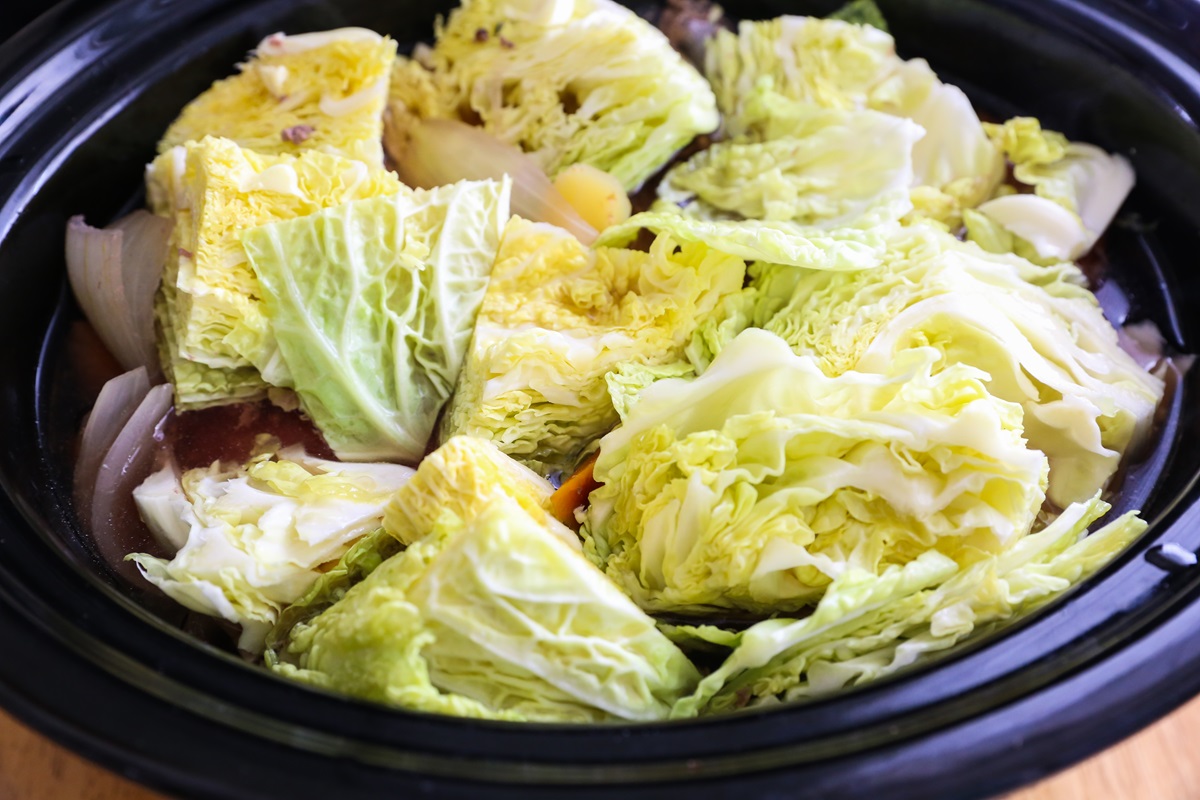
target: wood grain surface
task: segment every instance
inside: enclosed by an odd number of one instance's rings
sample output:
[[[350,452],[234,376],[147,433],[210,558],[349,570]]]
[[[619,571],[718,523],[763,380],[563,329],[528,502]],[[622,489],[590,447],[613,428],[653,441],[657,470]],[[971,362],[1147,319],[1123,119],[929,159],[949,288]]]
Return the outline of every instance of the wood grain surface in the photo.
[[[1194,744],[1200,741],[1200,697],[1152,727],[1084,763],[1026,789],[1008,795],[1004,800],[1195,800],[1200,797],[1200,750]],[[0,800],[159,800],[161,796],[94,765],[56,745],[0,712]]]

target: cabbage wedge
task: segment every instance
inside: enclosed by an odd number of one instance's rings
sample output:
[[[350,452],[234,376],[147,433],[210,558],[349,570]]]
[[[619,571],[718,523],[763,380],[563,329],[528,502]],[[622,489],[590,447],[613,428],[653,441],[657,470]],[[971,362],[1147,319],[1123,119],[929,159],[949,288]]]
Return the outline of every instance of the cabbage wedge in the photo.
[[[433,530],[441,517],[448,513],[465,520],[472,519],[497,498],[507,498],[516,502],[543,527],[577,550],[581,547],[577,536],[548,513],[549,504],[554,488],[547,480],[503,453],[489,440],[465,436],[454,436],[422,460],[413,479],[392,496],[385,510],[384,529],[403,544],[409,545],[423,538]]]
[[[777,114],[788,119],[807,106],[850,111],[868,109],[908,119],[925,132],[912,146],[912,188],[918,207],[915,219],[931,219],[946,228],[958,225],[962,209],[974,207],[989,197],[1003,178],[1004,160],[999,148],[990,140],[966,95],[956,87],[940,82],[923,59],[900,60],[891,36],[875,27],[831,19],[784,16],[764,21],[741,21],[736,32],[721,30],[709,44],[705,68],[725,118],[725,133],[735,137],[759,131]]]
[[[321,575],[321,568],[337,562],[356,541],[380,527],[388,498],[414,475],[410,468],[388,464],[346,464],[314,458],[295,448],[258,455],[246,465],[230,469],[219,464],[177,475],[170,466],[147,479],[133,494],[140,514],[159,540],[177,550],[169,560],[144,554],[130,555],[146,579],[186,608],[242,625],[240,648],[249,652],[261,652],[265,634],[277,620],[281,609],[305,594]]]
[[[465,0],[438,30],[436,43],[420,62],[400,60],[392,78],[393,125],[405,125],[405,117],[461,117],[481,125],[489,133],[530,153],[551,178],[574,163],[584,163],[614,175],[627,190],[637,187],[697,135],[714,131],[719,119],[712,90],[702,76],[673,49],[664,35],[630,10],[610,0]]]
[[[993,254],[934,229],[912,228],[892,237],[884,265],[872,272],[839,274],[774,267],[758,267],[754,281],[764,297],[763,326],[782,337],[796,353],[814,356],[827,374],[838,375],[850,370],[885,374],[896,357],[907,349],[931,346],[939,352],[939,367],[962,363],[986,372],[988,392],[1024,408],[1024,431],[1030,446],[1050,457],[1049,499],[1060,507],[1085,500],[1102,488],[1116,470],[1123,454],[1137,448],[1150,433],[1154,412],[1163,393],[1163,382],[1143,369],[1119,347],[1118,337],[1087,288],[1082,273],[1070,263],[1042,268],[1015,256]]]
[[[410,709],[494,719],[587,722],[609,719],[650,720],[666,718],[675,702],[695,688],[700,675],[679,649],[657,630],[656,625],[584,558],[539,523],[517,501],[501,497],[467,521],[447,512],[429,535],[382,563],[327,611],[293,628],[285,650],[269,652],[267,661],[280,674],[321,687]]]
[[[848,372],[830,379],[811,356],[795,356],[783,339],[752,328],[736,336],[697,380],[660,380],[641,392],[620,426],[602,439],[594,478],[603,485],[592,493],[583,531],[586,552],[644,609],[699,612],[731,607],[762,613],[801,608],[823,597],[831,582],[850,569],[876,575],[934,550],[963,565],[1010,546],[1029,531],[1043,502],[1047,466],[1045,456],[1024,446],[1020,407],[988,395],[981,372],[958,364],[935,374],[936,351],[929,348],[901,353],[883,375]]]
[[[208,136],[225,137],[261,154],[293,154],[311,149],[359,160],[376,169],[383,168],[382,127],[389,79],[395,57],[396,42],[363,28],[346,28],[291,36],[275,34],[263,40],[246,63],[239,65],[240,74],[218,81],[186,106],[159,143],[159,152]]]
[[[1109,510],[1108,504],[1095,498],[1071,506],[1042,530],[1025,537],[1008,550],[962,569],[936,552],[928,552],[904,566],[892,566],[878,576],[859,570],[846,570],[831,586],[811,615],[803,619],[772,619],[718,640],[734,650],[719,668],[704,678],[696,692],[676,705],[672,716],[683,718],[732,710],[743,706],[818,696],[887,676],[911,665],[924,662],[968,637],[978,636],[1051,601],[1101,569],[1143,532],[1147,525],[1131,511],[1089,535],[1087,527]]]
[[[430,190],[416,190],[349,203],[301,218],[255,228],[244,235],[243,243],[258,280],[272,330],[302,406],[341,460],[393,460],[415,462],[424,454],[439,413],[456,385],[508,213],[510,184],[506,181],[463,182]]]
[[[585,446],[615,425],[617,418],[604,376],[622,364],[661,365],[681,360],[693,330],[729,295],[742,290],[745,262],[697,242],[679,245],[669,236],[658,237],[647,252],[603,247],[589,250],[562,229],[514,218],[506,229],[461,378],[442,424],[442,439],[461,434],[492,440],[499,449],[543,474],[571,469]]]
[[[232,140],[209,137],[171,149],[157,158],[147,170],[148,190],[153,210],[176,221],[155,310],[163,333],[158,342],[164,371],[174,384],[177,408],[182,410],[262,398],[270,386],[287,386],[292,378],[282,359],[262,301],[262,289],[239,239],[242,233],[255,226],[305,215],[349,201],[399,192],[404,188],[392,173],[349,159],[312,150],[293,155],[264,155],[240,146]]]

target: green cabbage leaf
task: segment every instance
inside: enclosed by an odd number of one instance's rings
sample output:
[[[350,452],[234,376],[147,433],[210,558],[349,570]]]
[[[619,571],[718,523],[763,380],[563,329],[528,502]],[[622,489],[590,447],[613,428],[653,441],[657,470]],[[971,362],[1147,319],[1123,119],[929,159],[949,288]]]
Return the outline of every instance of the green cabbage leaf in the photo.
[[[170,466],[150,477],[134,491],[135,504],[156,538],[178,549],[169,560],[145,554],[130,555],[146,579],[186,608],[242,625],[241,649],[260,652],[266,631],[277,621],[280,610],[303,596],[321,576],[321,568],[337,562],[359,539],[380,528],[387,499],[414,474],[410,468],[388,464],[346,464],[314,458],[293,447],[273,455],[265,453],[232,470],[218,464],[177,475]]]
[[[634,242],[642,230],[670,235],[675,241],[707,244],[711,249],[747,260],[834,271],[853,271],[873,268],[881,262],[886,246],[885,225],[879,230],[865,230],[854,228],[837,228],[825,230],[803,226],[791,221],[703,219],[685,216],[670,208],[661,208],[632,215],[628,220],[606,228],[597,240],[596,246],[624,247]]]
[[[263,291],[267,316],[302,406],[341,460],[420,460],[441,409],[451,395],[468,348],[508,211],[509,181],[466,182],[345,204],[309,216],[255,228],[244,234],[243,243]]]
[[[893,38],[879,28],[833,19],[784,16],[764,21],[741,21],[736,32],[721,30],[709,43],[705,67],[725,120],[725,133],[735,138],[748,133],[773,140],[765,129],[779,131],[780,121],[790,120],[807,105],[853,112],[866,109],[908,119],[925,132],[911,146],[912,185],[920,201],[917,216],[950,227],[957,225],[961,211],[988,199],[1004,175],[1003,155],[986,133],[966,95],[958,88],[941,82],[923,59],[903,60],[896,55]]]
[[[993,198],[979,206],[978,212],[1017,240],[1011,243],[986,237],[980,221],[976,218],[972,238],[998,246],[1025,244],[1042,260],[1074,260],[1088,251],[1105,231],[1134,185],[1135,177],[1131,166],[1123,156],[1110,154],[1093,145],[1067,141],[1063,134],[1043,130],[1035,118],[1015,118],[1000,126],[989,126],[990,133],[1013,164],[1013,175],[1016,180],[1035,189],[1032,194],[1009,194]]]
[[[712,132],[720,122],[712,90],[702,76],[677,53],[659,30],[627,8],[609,0],[465,0],[438,29],[436,43],[419,64],[401,58],[392,78],[393,111],[418,117],[461,117],[531,154],[551,177],[574,163],[585,163],[613,174],[628,190],[637,187],[697,135]],[[397,114],[392,124],[404,125],[404,114]]]
[[[482,718],[576,722],[610,719],[649,720],[666,718],[673,704],[696,687],[700,676],[692,664],[629,599],[586,560],[538,522],[514,500],[501,497],[469,521],[445,514],[430,534],[380,565],[325,612],[294,627],[287,648],[268,659],[277,672],[316,686],[406,708]]]
[[[467,520],[474,518],[491,502],[501,497],[513,500],[544,527],[578,551],[580,544],[576,534],[552,517],[547,510],[554,488],[546,479],[506,455],[491,440],[465,436],[454,436],[421,461],[414,476],[388,502],[384,517],[384,528],[402,544],[409,545],[423,538],[433,530],[442,516],[448,514]]]
[[[910,211],[909,188],[913,181],[912,160],[913,146],[925,133],[912,121],[868,110],[827,109],[812,105],[803,111],[791,113],[792,123],[785,131],[769,131],[761,136],[747,135],[716,143],[668,172],[658,190],[660,199],[683,215],[711,219],[791,220],[799,224],[827,228],[854,225],[863,227],[885,221],[897,221]],[[769,127],[782,127],[779,115],[771,113]]]
[[[1016,542],[1010,549],[963,568],[932,550],[903,566],[893,565],[878,576],[858,569],[847,570],[833,582],[813,613],[804,619],[771,619],[717,640],[735,648],[724,664],[704,678],[696,692],[676,705],[673,716],[684,717],[730,710],[742,706],[819,696],[880,678],[925,661],[965,639],[985,633],[1056,598],[1102,568],[1144,531],[1146,524],[1131,511],[1089,535],[1086,528],[1109,510],[1108,504],[1096,498],[1073,505],[1043,529]]]
[[[594,478],[603,485],[593,492],[583,531],[586,553],[645,609],[702,613],[728,607],[767,613],[798,609],[818,600],[836,577],[853,568],[874,575],[934,549],[963,564],[1004,549],[1029,531],[1044,499],[1046,457],[1024,446],[1020,407],[991,397],[983,385],[984,374],[963,365],[932,372],[938,353],[930,348],[901,352],[885,374],[848,373],[827,377],[812,356],[795,356],[781,338],[753,328],[740,333],[696,380],[664,379],[641,391],[621,425],[602,439]]]
[[[717,308],[724,298],[743,289],[745,262],[696,241],[678,241],[667,234],[657,238],[647,252],[609,247],[588,248],[562,229],[514,218],[506,230],[458,387],[443,421],[442,440],[460,434],[489,439],[506,453],[543,474],[572,469],[584,448],[618,422],[604,376],[621,365],[655,366],[680,361],[693,331]]]
[[[1117,334],[1104,317],[1081,272],[1069,263],[1042,268],[1015,256],[990,253],[939,231],[919,226],[892,236],[884,263],[871,273],[837,273],[757,266],[753,281],[763,295],[763,326],[783,338],[797,354],[813,355],[826,373],[834,376],[852,370],[884,374],[898,354],[910,348],[933,347],[939,352],[938,367],[960,363],[985,371],[989,392],[1024,408],[1024,433],[1030,445],[1050,457],[1049,499],[1061,508],[1095,495],[1115,472],[1123,454],[1137,447],[1150,433],[1155,409],[1163,393],[1163,381],[1145,371],[1119,346]]]

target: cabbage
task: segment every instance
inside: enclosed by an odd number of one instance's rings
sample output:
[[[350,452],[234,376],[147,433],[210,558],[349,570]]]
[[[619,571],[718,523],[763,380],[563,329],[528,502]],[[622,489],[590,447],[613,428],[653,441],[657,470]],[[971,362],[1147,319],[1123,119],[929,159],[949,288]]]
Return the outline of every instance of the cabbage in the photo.
[[[924,132],[910,121],[871,111],[850,111],[812,106],[804,113],[797,113],[790,129],[760,140],[751,135],[717,143],[669,171],[658,189],[660,199],[677,207],[682,215],[706,218],[785,220],[827,228],[858,223],[865,217],[872,222],[900,220],[911,208],[908,191],[913,180],[912,155],[914,144]],[[780,126],[778,117],[771,116],[771,126]]]
[[[465,0],[439,29],[436,44],[424,60],[432,70],[401,59],[392,79],[393,107],[419,117],[460,115],[483,126],[489,133],[532,154],[551,178],[574,163],[585,163],[612,174],[629,190],[639,185],[696,136],[716,129],[719,120],[712,91],[701,75],[674,51],[662,33],[628,9],[608,0]],[[392,121],[402,126],[402,114]]]
[[[1031,447],[1045,452],[1051,463],[1048,497],[1061,507],[1093,496],[1115,472],[1122,454],[1136,448],[1148,436],[1164,384],[1139,366],[1119,347],[1117,335],[1102,313],[1079,270],[1069,263],[1041,268],[1014,256],[991,254],[942,232],[915,228],[893,235],[885,264],[872,272],[839,274],[774,267],[757,267],[755,281],[774,313],[763,325],[786,340],[796,353],[813,355],[826,373],[834,376],[850,370],[885,374],[899,352],[928,345],[940,351],[939,366],[963,363],[987,372],[990,393],[1023,406],[1025,435]]]
[[[875,231],[846,228],[824,230],[802,226],[789,221],[699,219],[681,215],[672,210],[654,210],[633,215],[627,220],[607,228],[596,241],[597,247],[622,247],[633,243],[643,229],[659,234],[668,234],[677,241],[706,244],[713,249],[742,259],[825,270],[846,271],[869,269],[879,264],[886,248],[885,225]]]
[[[383,167],[382,136],[382,113],[386,100],[389,77],[395,57],[396,42],[359,27],[293,36],[278,34],[267,37],[240,67],[240,74],[218,81],[186,106],[159,143],[159,152],[209,136],[225,137],[261,154],[296,154],[308,148],[359,160],[377,169]]]
[[[700,677],[690,662],[633,603],[581,556],[548,531],[514,500],[501,498],[487,505],[479,515],[465,521],[447,513],[429,535],[380,565],[327,611],[293,629],[287,652],[270,654],[268,661],[277,672],[317,686],[407,708],[474,717],[579,722],[609,719],[648,720],[665,718],[674,702],[694,688]]]
[[[645,609],[702,611],[733,607],[764,613],[798,609],[820,598],[833,580],[850,569],[876,574],[935,549],[964,564],[1007,547],[1029,531],[1044,498],[1046,458],[1026,447],[1021,435],[1021,409],[987,394],[981,372],[962,365],[932,372],[938,355],[931,347],[899,354],[884,375],[850,373],[827,378],[812,357],[793,355],[784,340],[755,328],[740,333],[695,381],[662,380],[643,390],[620,426],[602,439],[594,478],[603,485],[593,492],[584,527],[585,551]]]
[[[509,182],[468,182],[354,202],[301,218],[254,229],[244,234],[243,243],[258,278],[273,331],[303,407],[342,460],[418,460],[423,456],[439,412],[455,387],[508,211]]]
[[[741,259],[724,255],[700,243],[686,242],[679,247],[671,236],[658,237],[647,252],[601,247],[591,251],[562,229],[514,218],[506,229],[461,378],[442,425],[442,438],[463,434],[492,440],[501,450],[543,474],[571,469],[585,446],[614,425],[618,417],[609,398],[604,375],[622,364],[657,365],[680,360],[693,330],[726,296],[742,289],[745,267]]]
[[[888,32],[888,26],[884,17],[875,0],[852,0],[826,18],[862,25],[870,25],[884,32]]]
[[[409,545],[429,534],[443,515],[448,513],[465,520],[473,519],[495,499],[503,497],[514,500],[541,525],[578,550],[580,546],[577,536],[551,516],[547,509],[554,489],[547,480],[505,455],[489,440],[456,435],[422,460],[414,477],[390,499],[385,511],[384,528],[401,543]]]
[[[176,220],[156,308],[163,335],[159,343],[164,369],[174,384],[177,408],[186,409],[261,398],[269,385],[286,385],[290,382],[261,299],[261,288],[238,238],[242,232],[257,225],[302,216],[344,202],[398,192],[403,188],[394,175],[349,159],[308,149],[297,155],[264,155],[238,146],[234,141],[209,137],[173,149],[158,157],[147,171],[148,187],[155,212]]]
[[[410,468],[386,464],[345,464],[313,458],[292,447],[275,454],[261,454],[242,467],[227,469],[216,463],[205,469],[193,469],[177,477],[169,467],[147,479],[133,495],[142,517],[159,540],[176,545],[179,550],[168,560],[144,554],[131,554],[145,578],[173,599],[193,611],[219,617],[243,626],[240,648],[253,652],[261,650],[263,638],[283,607],[302,596],[320,576],[320,567],[336,562],[356,540],[380,527],[387,498],[414,474]]]
[[[926,132],[912,147],[912,187],[921,190],[917,218],[928,217],[945,226],[957,225],[960,212],[985,200],[1003,178],[1004,161],[998,148],[989,138],[964,93],[956,87],[941,83],[923,59],[903,60],[896,55],[892,37],[878,28],[832,19],[784,16],[766,21],[741,21],[736,34],[722,29],[709,44],[705,71],[713,84],[728,134],[736,136],[749,132],[770,140],[781,127],[772,117],[792,118],[807,105],[850,111],[869,109],[909,119]]]
[[[891,566],[879,577],[857,569],[846,570],[833,583],[813,613],[804,619],[773,619],[719,640],[737,648],[719,668],[704,678],[696,692],[676,705],[672,715],[679,718],[728,710],[746,704],[817,696],[883,677],[912,664],[923,662],[970,636],[976,636],[1048,602],[1099,570],[1140,535],[1147,525],[1131,511],[1088,536],[1086,528],[1109,509],[1109,505],[1096,498],[1069,507],[1043,530],[1025,537],[1008,550],[961,570],[939,553],[928,552],[904,566]]]
[[[1118,155],[1111,155],[1092,145],[1069,142],[1059,133],[1042,130],[1036,119],[1015,118],[1000,126],[990,126],[989,130],[1013,164],[1013,176],[1022,183],[1034,187],[1035,194],[1013,194],[997,197],[979,206],[979,213],[1015,237],[1014,249],[1025,243],[1042,259],[1068,260],[1078,258],[1088,251],[1105,231],[1134,185],[1134,173],[1127,160]],[[973,238],[983,239],[989,235],[980,231],[982,220],[976,220]],[[1002,246],[1006,243],[992,234],[987,240],[990,246]]]

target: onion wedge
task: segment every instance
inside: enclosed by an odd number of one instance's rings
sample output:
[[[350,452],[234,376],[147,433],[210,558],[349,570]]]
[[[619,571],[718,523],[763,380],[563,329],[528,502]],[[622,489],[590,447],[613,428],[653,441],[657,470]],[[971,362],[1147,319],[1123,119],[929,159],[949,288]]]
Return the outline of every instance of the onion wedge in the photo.
[[[78,516],[91,536],[105,562],[125,578],[137,580],[137,570],[124,561],[124,556],[141,545],[141,533],[132,499],[132,489],[148,476],[154,467],[164,424],[172,405],[172,389],[168,383],[150,388],[145,368],[139,367],[109,381],[102,390],[84,428],[74,478],[74,494]]]
[[[442,119],[419,120],[400,107],[390,109],[384,131],[384,146],[396,172],[405,183],[414,188],[431,188],[464,180],[499,179],[508,174],[512,181],[512,213],[532,221],[548,223],[565,229],[586,245],[591,245],[598,236],[596,229],[586,222],[556,188],[536,161],[517,147],[496,138],[480,128],[456,120]]]
[[[80,448],[74,471],[74,498],[81,517],[91,508],[98,470],[105,456],[128,421],[150,390],[147,370],[142,366],[107,381],[102,388],[88,417],[82,433]]]
[[[88,225],[81,216],[72,217],[68,222],[66,234],[66,257],[69,280],[74,294],[84,314],[107,348],[126,370],[144,366],[152,378],[160,374],[155,342],[154,319],[154,300],[166,259],[173,222],[140,209],[105,229],[99,229]]]

